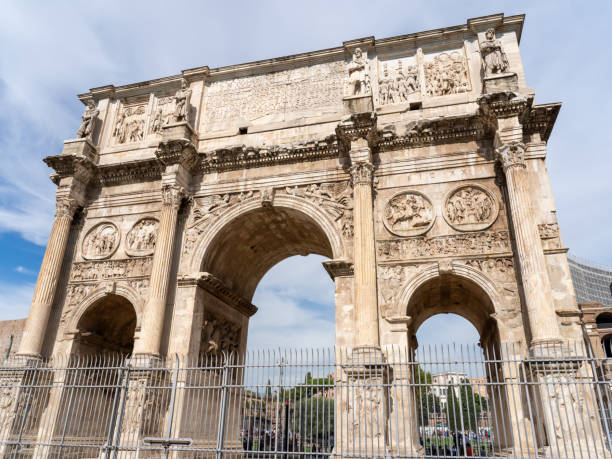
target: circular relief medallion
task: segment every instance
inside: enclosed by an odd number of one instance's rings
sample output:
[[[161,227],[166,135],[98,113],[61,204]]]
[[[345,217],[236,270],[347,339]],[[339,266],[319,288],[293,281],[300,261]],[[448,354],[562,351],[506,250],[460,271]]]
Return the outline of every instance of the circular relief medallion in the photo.
[[[444,210],[444,216],[449,225],[458,230],[463,231],[474,231],[486,229],[496,220],[499,209],[498,203],[493,194],[484,187],[477,185],[464,185],[450,192],[446,199]]]
[[[434,223],[435,217],[433,207],[430,201],[422,193],[414,191],[406,191],[398,194],[391,198],[385,206],[383,222],[386,228],[391,232],[400,236],[413,236],[422,234],[428,231]]]
[[[159,223],[157,219],[153,218],[143,218],[136,223],[127,234],[126,239],[126,253],[131,256],[142,256],[151,255],[154,251],[156,243],[158,226]]]
[[[86,235],[82,244],[82,256],[86,259],[104,259],[110,257],[116,250],[119,244],[120,236],[119,231],[115,225],[109,222],[105,222],[94,226]]]

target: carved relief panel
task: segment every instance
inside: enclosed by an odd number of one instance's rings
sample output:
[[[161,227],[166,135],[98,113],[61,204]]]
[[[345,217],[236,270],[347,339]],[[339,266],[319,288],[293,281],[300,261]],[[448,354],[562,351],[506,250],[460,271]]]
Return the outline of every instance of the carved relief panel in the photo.
[[[484,187],[477,185],[464,185],[451,191],[445,200],[443,210],[444,218],[451,227],[460,231],[476,231],[486,229],[496,220],[499,210],[499,205],[493,194]]]
[[[415,57],[385,61],[379,64],[379,79],[378,83],[379,97],[379,103],[382,105],[407,102],[410,96],[415,93],[420,91],[420,82],[418,65]]]
[[[138,221],[126,235],[125,248],[126,253],[131,256],[143,256],[153,254],[157,239],[157,231],[159,223],[157,219],[148,217]]]
[[[253,121],[269,115],[339,106],[342,102],[345,80],[345,62],[333,62],[264,74],[210,82],[207,89],[203,122],[206,126],[230,120]]]
[[[384,213],[383,222],[388,231],[399,236],[415,236],[427,232],[433,225],[435,218],[435,213],[434,208],[430,200],[422,193],[415,191],[406,191],[398,194],[391,198],[385,206]]]
[[[433,55],[425,55],[424,72],[426,85],[425,92],[427,96],[439,96],[463,93],[471,91],[471,85],[467,61],[464,49],[452,51],[444,52]]]
[[[120,241],[120,233],[118,229],[113,223],[108,222],[104,222],[96,225],[88,231],[83,239],[81,247],[81,252],[84,259],[93,260],[104,259],[109,257],[116,251]]]
[[[160,134],[162,127],[170,123],[174,110],[174,99],[171,95],[166,97],[156,97],[155,107],[152,113],[149,132],[155,134]]]
[[[120,101],[112,130],[112,137],[115,144],[131,143],[140,141],[144,138],[148,101],[148,97],[145,99],[141,98],[131,101]]]
[[[228,353],[237,353],[239,350],[241,326],[224,319],[207,313],[205,317],[201,332],[200,356],[220,356],[223,352]]]

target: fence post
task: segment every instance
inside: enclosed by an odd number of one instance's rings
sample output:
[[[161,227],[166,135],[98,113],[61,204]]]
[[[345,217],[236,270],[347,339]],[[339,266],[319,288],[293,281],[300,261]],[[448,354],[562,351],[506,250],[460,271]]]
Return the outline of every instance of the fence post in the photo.
[[[124,378],[121,384],[121,398],[118,418],[117,419],[118,421],[116,425],[115,433],[115,437],[113,442],[110,446],[113,450],[113,459],[117,458],[118,451],[120,440],[121,430],[123,422],[124,413],[125,409],[125,399],[129,388],[130,372],[131,371],[130,364],[127,364],[127,358],[124,362],[125,368],[125,373]]]
[[[223,370],[221,394],[220,407],[220,414],[218,426],[218,432],[216,452],[216,459],[223,459],[223,447],[225,439],[225,430],[228,392],[229,376],[229,371],[228,360],[232,357],[224,353],[223,354]]]
[[[113,446],[113,438],[115,433],[117,416],[118,412],[119,405],[122,394],[123,383],[123,379],[125,368],[125,359],[123,359],[121,366],[119,369],[119,374],[117,380],[116,389],[114,397],[113,404],[111,411],[111,417],[109,425],[109,430],[107,438],[107,442],[105,446],[105,459],[110,459],[111,450]]]

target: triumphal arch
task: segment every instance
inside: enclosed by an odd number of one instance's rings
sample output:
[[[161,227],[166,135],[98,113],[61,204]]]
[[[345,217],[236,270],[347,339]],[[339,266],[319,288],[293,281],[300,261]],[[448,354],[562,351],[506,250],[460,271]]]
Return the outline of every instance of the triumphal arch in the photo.
[[[121,86],[102,86],[78,96],[87,106],[76,138],[65,141],[61,154],[45,158],[57,188],[57,210],[19,352],[22,357],[38,358],[55,354],[119,352],[152,359],[175,354],[190,356],[245,350],[249,319],[258,309],[250,302],[259,281],[272,266],[291,255],[321,254],[330,259],[323,264],[335,283],[336,345],[349,348],[372,368],[384,360],[388,346],[415,346],[415,332],[423,321],[437,313],[453,312],[463,315],[478,329],[483,347],[512,342],[537,360],[544,351],[583,341],[576,302],[545,163],[547,143],[561,104],[535,104],[533,90],[527,86],[519,49],[524,16],[495,15],[468,20],[464,25],[383,39],[369,37],[346,41],[341,47],[220,68],[198,67],[170,77]],[[347,370],[345,377],[359,379],[363,373]],[[545,367],[535,377],[546,378]]]

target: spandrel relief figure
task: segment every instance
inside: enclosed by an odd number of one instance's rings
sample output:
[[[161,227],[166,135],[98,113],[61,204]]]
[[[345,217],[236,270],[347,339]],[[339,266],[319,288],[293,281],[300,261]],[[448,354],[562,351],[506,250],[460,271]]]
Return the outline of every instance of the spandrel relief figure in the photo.
[[[97,110],[93,101],[89,101],[87,104],[87,108],[82,116],[82,122],[78,130],[77,135],[78,138],[84,138],[91,139],[92,134],[95,126],[95,121],[99,114],[99,110]]]
[[[173,122],[188,122],[189,112],[189,101],[191,97],[192,90],[188,88],[187,82],[183,80],[181,85],[181,89],[177,91],[174,97],[175,104],[175,108],[173,118]]]
[[[502,48],[500,41],[495,38],[495,32],[493,28],[489,28],[485,33],[486,40],[481,43],[480,48],[482,58],[484,64],[485,76],[490,76],[494,74],[503,73],[507,72],[509,67],[509,63],[505,53]]]
[[[368,70],[369,65],[360,48],[356,48],[353,54],[352,61],[348,66],[349,80],[349,95],[364,95],[371,92]]]

